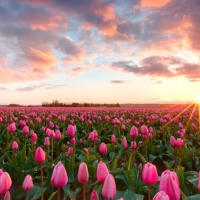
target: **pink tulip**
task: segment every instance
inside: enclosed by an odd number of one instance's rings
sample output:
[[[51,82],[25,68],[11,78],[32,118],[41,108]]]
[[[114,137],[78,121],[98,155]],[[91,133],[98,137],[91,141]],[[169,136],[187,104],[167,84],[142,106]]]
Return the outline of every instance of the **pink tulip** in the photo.
[[[41,147],[38,147],[35,152],[35,161],[37,162],[41,162],[45,161],[45,153]]]
[[[123,148],[127,148],[128,146],[128,144],[125,136],[124,138],[123,136],[122,143]]]
[[[86,163],[82,162],[79,166],[78,173],[77,177],[79,182],[81,183],[85,183],[88,182],[89,176],[88,168],[87,167]]]
[[[13,141],[11,148],[13,150],[18,150],[19,147],[17,142],[15,141]]]
[[[24,191],[25,190],[31,190],[33,187],[33,181],[31,176],[29,175],[27,175],[24,180],[23,183],[22,187]]]
[[[150,132],[149,131],[146,125],[142,125],[141,128],[141,133],[142,135],[146,135]]]
[[[179,137],[176,141],[176,146],[179,147],[183,147],[184,145],[184,140],[183,140],[180,138]]]
[[[59,162],[58,163],[54,168],[51,178],[51,184],[56,187],[62,187],[66,185],[68,181],[68,177],[65,167],[61,164],[63,163]]]
[[[116,138],[114,134],[112,134],[111,137],[111,141],[112,143],[116,143]]]
[[[121,130],[124,131],[125,130],[125,126],[124,123],[121,127]]]
[[[97,166],[97,174],[96,172],[97,180],[100,182],[104,182],[107,176],[108,174],[109,176],[109,172],[107,167],[105,163],[101,161],[100,161]]]
[[[90,196],[90,200],[99,200],[99,197],[97,191],[93,190]]]
[[[76,142],[76,139],[74,138],[72,138],[70,142],[72,146],[74,146]]]
[[[135,150],[137,149],[137,145],[136,141],[132,141],[131,144],[131,148]]]
[[[72,155],[73,153],[73,148],[71,147],[69,147],[67,153],[68,155]]]
[[[16,124],[13,122],[12,124],[8,125],[8,131],[12,133],[14,133],[16,130]]]
[[[116,185],[114,177],[110,174],[108,175],[107,176],[104,182],[102,190],[102,196],[106,199],[111,199],[115,198],[116,194]]]
[[[20,120],[19,125],[23,127],[26,126],[26,122],[24,120]]]
[[[159,191],[163,191],[168,195],[170,200],[172,199],[175,200],[179,200],[180,198],[180,186],[177,174],[173,171],[172,173],[170,170],[165,170],[161,175],[159,189]]]
[[[138,130],[136,126],[132,126],[130,131],[130,135],[132,138],[136,138],[138,135]]]
[[[61,134],[59,130],[57,129],[55,132],[54,138],[57,140],[60,140],[61,138]]]
[[[106,154],[107,152],[107,147],[105,143],[103,142],[102,142],[99,147],[99,152],[102,154]]]
[[[50,146],[50,141],[49,137],[45,137],[44,144],[44,146]]]
[[[174,136],[170,136],[170,144],[172,147],[176,147],[176,138],[175,140]]]
[[[76,130],[74,126],[72,125],[68,125],[66,132],[68,136],[73,137],[75,136],[75,132]]]
[[[88,153],[88,149],[87,148],[83,148],[83,151],[86,153]]]
[[[25,134],[29,134],[29,127],[28,126],[24,126],[22,129],[22,133]]]
[[[38,138],[36,133],[33,133],[31,137],[30,137],[32,141],[33,142],[37,141]]]
[[[149,163],[149,162],[145,164],[142,171],[142,178],[143,182],[145,182],[147,184],[152,185],[150,184],[155,184],[158,180],[158,175],[156,166],[151,163]]]
[[[157,193],[156,194],[153,198],[153,200],[170,200],[169,196],[163,191],[160,191]]]
[[[5,195],[3,200],[10,200],[11,199],[10,194],[10,192],[8,190]]]
[[[7,172],[3,172],[0,176],[0,195],[5,194],[6,194],[6,193],[10,188],[12,184],[12,181],[9,174]]]

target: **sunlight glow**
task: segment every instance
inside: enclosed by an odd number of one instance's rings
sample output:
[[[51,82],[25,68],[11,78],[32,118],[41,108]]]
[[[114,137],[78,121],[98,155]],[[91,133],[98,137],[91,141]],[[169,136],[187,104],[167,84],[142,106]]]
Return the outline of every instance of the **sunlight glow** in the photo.
[[[199,104],[200,102],[200,93],[195,99]]]

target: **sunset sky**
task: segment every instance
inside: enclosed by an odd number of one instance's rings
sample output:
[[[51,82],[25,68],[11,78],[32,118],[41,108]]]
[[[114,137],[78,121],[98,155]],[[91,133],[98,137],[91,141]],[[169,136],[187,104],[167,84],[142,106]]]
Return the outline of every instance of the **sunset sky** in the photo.
[[[0,104],[17,103],[27,105],[41,104],[43,102],[51,102],[56,99],[62,102],[113,103],[136,103],[191,102],[200,92],[200,0],[194,0],[88,0],[0,0]]]

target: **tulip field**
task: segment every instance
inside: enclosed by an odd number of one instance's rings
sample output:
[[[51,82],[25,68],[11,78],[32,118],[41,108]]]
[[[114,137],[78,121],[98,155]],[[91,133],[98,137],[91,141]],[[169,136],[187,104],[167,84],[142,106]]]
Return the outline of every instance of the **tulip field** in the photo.
[[[194,104],[187,107],[173,108],[91,108],[21,107],[0,107],[0,200],[19,199],[38,200],[36,199],[49,200],[54,199],[61,200],[108,200],[112,199],[117,200],[153,200],[196,200],[200,199],[200,124],[199,107]]]

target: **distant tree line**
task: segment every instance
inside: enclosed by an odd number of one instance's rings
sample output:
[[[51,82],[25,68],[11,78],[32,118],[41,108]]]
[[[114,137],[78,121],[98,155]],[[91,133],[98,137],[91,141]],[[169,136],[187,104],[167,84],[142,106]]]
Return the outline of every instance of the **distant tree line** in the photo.
[[[75,102],[71,104],[60,103],[58,100],[53,100],[55,101],[50,102],[52,103],[48,102],[42,102],[42,106],[45,107],[120,107],[119,103],[113,104],[109,104],[103,103],[105,104],[95,103],[75,103]]]

